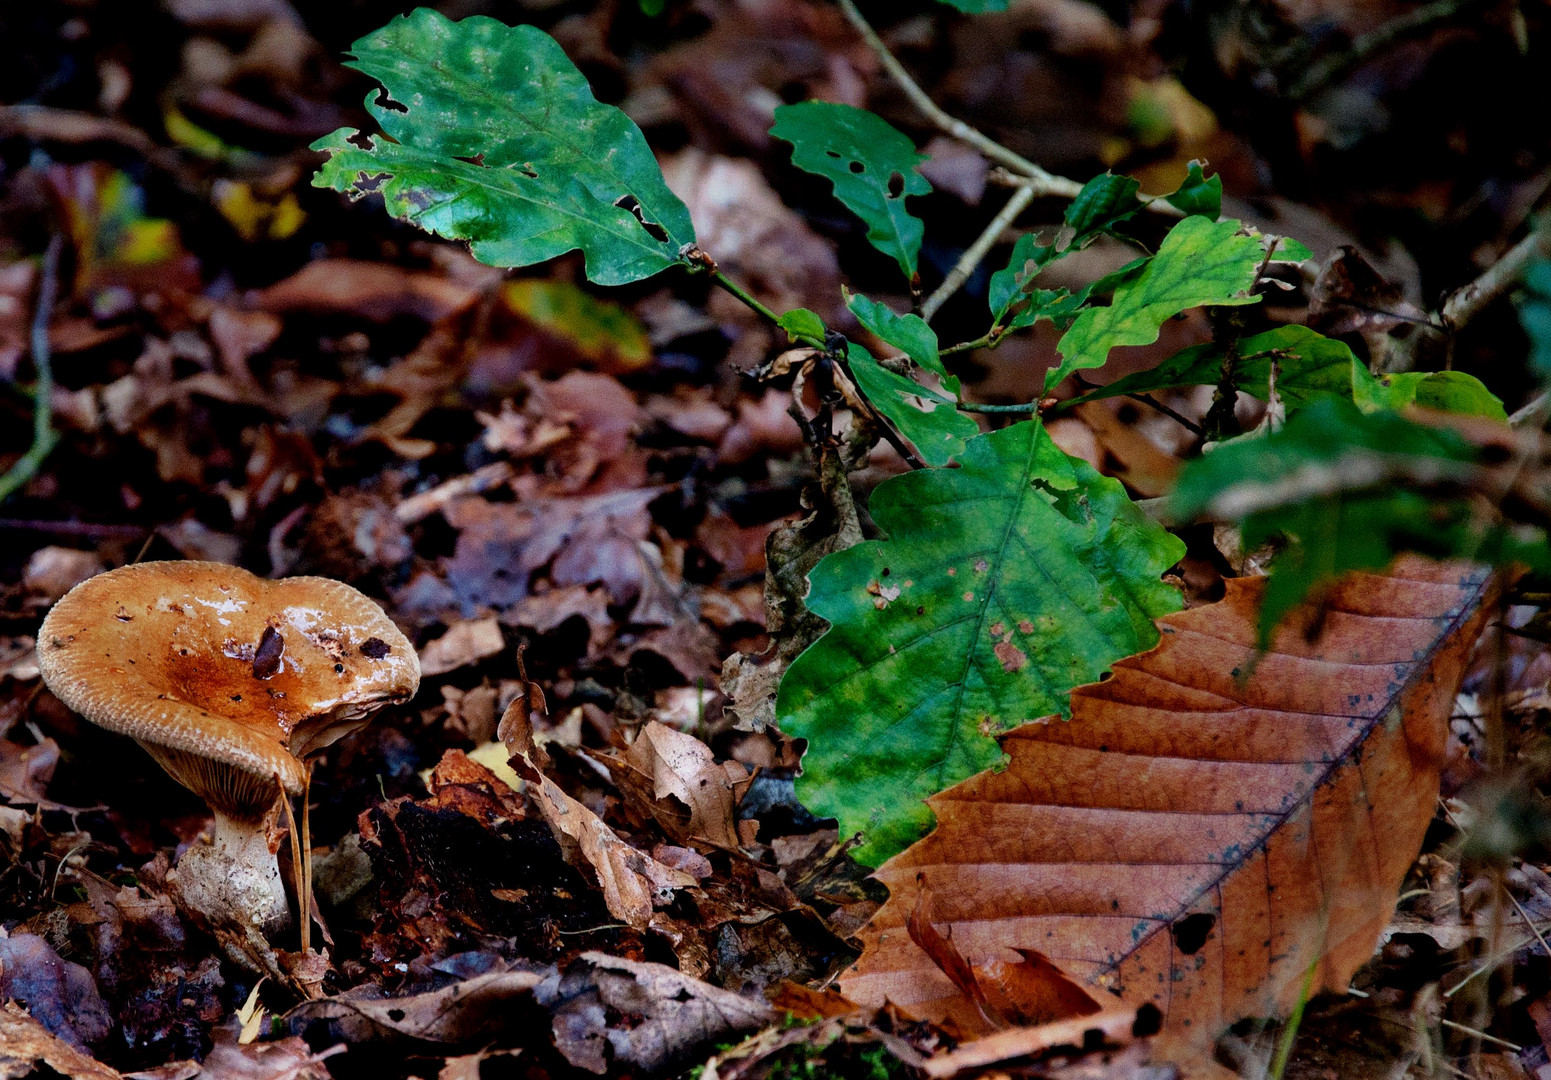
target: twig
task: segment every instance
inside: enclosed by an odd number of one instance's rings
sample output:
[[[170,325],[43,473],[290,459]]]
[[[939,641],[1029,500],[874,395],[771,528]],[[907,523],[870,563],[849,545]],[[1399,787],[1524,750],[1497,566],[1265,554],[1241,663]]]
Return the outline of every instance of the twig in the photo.
[[[43,257],[41,278],[31,330],[31,351],[36,374],[34,398],[33,440],[29,449],[0,479],[0,503],[32,479],[59,439],[52,425],[53,379],[48,331],[50,316],[57,298],[58,286],[58,265],[63,245],[63,235],[56,233],[51,239]]]
[[[1442,307],[1440,314],[1445,327],[1452,330],[1462,327],[1516,283],[1526,266],[1536,258],[1551,257],[1551,215],[1547,215],[1532,232],[1477,278],[1450,295]]]
[[[1522,1052],[1523,1047],[1480,1030],[1441,1017],[1437,1022],[1442,1026],[1470,1035],[1475,1038],[1497,1044],[1517,1053]]]
[[[1070,179],[1054,175],[991,139],[964,122],[953,117],[936,105],[893,54],[856,6],[853,0],[838,0],[843,12],[919,112],[944,132],[974,147],[986,156],[1014,170],[1034,182],[1038,189],[1034,194],[1073,197],[1081,190],[1082,185]]]
[[[944,280],[922,305],[921,316],[929,322],[943,304],[965,283],[1006,230],[1035,196],[1037,186],[1030,181],[1015,190],[1001,210],[963,254]]]

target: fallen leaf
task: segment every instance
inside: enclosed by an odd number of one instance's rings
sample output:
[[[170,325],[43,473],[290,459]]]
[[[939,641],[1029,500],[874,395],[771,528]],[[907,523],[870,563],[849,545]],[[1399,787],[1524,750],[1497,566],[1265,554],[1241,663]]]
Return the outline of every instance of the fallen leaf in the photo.
[[[381,1029],[436,1043],[463,1043],[495,1034],[508,1020],[515,1000],[525,999],[544,978],[543,974],[526,971],[504,970],[487,972],[430,992],[406,996],[386,998],[344,995],[302,1004],[286,1015],[292,1026],[319,1020],[337,1020],[354,1015]],[[348,1025],[340,1030],[348,1033],[355,1030]]]
[[[500,653],[505,646],[499,623],[493,617],[454,624],[441,636],[429,642],[419,650],[421,669],[423,676],[441,675]]]
[[[217,1042],[192,1080],[203,1077],[209,1080],[329,1080],[330,1072],[323,1062],[328,1058],[345,1051],[345,1046],[338,1045],[315,1054],[301,1037],[289,1037],[275,1041],[244,1044]]]
[[[0,939],[0,1000],[23,1001],[34,1020],[40,1022],[54,1035],[80,1050],[106,1037],[113,1028],[113,1020],[90,971],[80,965],[63,960],[42,937],[25,933],[14,933],[8,938]]]
[[[0,1080],[16,1080],[35,1075],[45,1067],[72,1080],[122,1080],[118,1072],[98,1062],[51,1033],[25,1010],[14,1002],[7,1001],[0,1005]]]
[[[959,1045],[952,1050],[927,1059],[920,1067],[933,1080],[942,1080],[970,1071],[980,1071],[998,1064],[1037,1056],[1053,1049],[1064,1047],[1087,1050],[1115,1044],[1123,1045],[1156,1033],[1159,1028],[1159,1014],[1155,1006],[1144,1005],[1137,1009],[1119,1009],[1047,1024],[1010,1029]]]
[[[631,1066],[651,1074],[687,1062],[696,1050],[772,1023],[778,1018],[776,1011],[761,1001],[748,999],[659,964],[633,961],[596,952],[585,952],[578,963],[536,993],[541,1003],[554,1008],[553,1029],[556,1047],[572,1065],[600,1075],[615,1067]]]
[[[626,799],[657,821],[673,839],[735,851],[741,846],[737,829],[736,808],[753,777],[737,762],[717,763],[711,750],[703,741],[653,720],[646,725],[626,753],[603,758]]]
[[[478,291],[444,277],[406,270],[393,264],[343,259],[319,259],[308,263],[291,276],[251,295],[249,301],[256,310],[277,314],[299,311],[342,313],[381,323],[408,313],[432,323],[467,309],[478,299]]]
[[[527,791],[548,824],[567,859],[573,866],[584,867],[594,875],[610,913],[640,931],[651,923],[653,908],[672,901],[674,890],[696,885],[694,876],[661,864],[644,852],[632,847],[586,806],[566,793],[535,764],[535,760],[545,760],[533,742],[528,694],[509,705],[499,726],[500,737],[512,756],[512,766],[527,784]]]
[[[1200,1045],[1240,1018],[1277,1013],[1293,1005],[1312,964],[1315,990],[1341,990],[1369,956],[1433,814],[1455,692],[1489,605],[1492,581],[1467,567],[1407,558],[1385,575],[1352,574],[1330,593],[1317,634],[1309,609],[1277,631],[1269,653],[1255,654],[1256,620],[1264,579],[1232,580],[1223,601],[1161,618],[1162,642],[1153,650],[1115,664],[1111,679],[1074,690],[1072,721],[1029,724],[1003,737],[1009,767],[981,774],[929,800],[940,822],[933,833],[879,869],[893,896],[863,932],[864,956],[841,982],[847,996],[867,1005],[889,1000],[913,1014],[976,1024],[975,1010],[905,931],[916,879],[924,875],[960,950],[975,970],[1037,948],[1070,975],[1118,994],[1129,1005],[1156,1004],[1172,1036]]]

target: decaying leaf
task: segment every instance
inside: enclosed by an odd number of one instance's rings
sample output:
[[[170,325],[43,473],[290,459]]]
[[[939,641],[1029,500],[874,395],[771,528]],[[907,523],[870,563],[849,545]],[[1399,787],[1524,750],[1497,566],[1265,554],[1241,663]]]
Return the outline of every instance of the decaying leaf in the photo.
[[[770,1006],[697,980],[664,965],[638,962],[588,951],[554,983],[535,991],[541,1003],[554,1008],[553,1031],[557,1048],[572,1065],[601,1075],[611,1067],[633,1066],[650,1074],[684,1062],[696,1050],[772,1023],[778,1015]]]
[[[570,796],[535,764],[536,751],[527,714],[529,706],[526,694],[509,707],[500,724],[500,736],[512,755],[512,766],[528,784],[528,793],[550,827],[568,861],[595,875],[610,913],[636,929],[644,929],[651,920],[654,906],[670,902],[674,890],[695,885],[694,876],[666,866],[629,844],[582,803]]]
[[[605,759],[623,794],[660,823],[675,840],[705,844],[725,850],[741,847],[736,820],[736,806],[753,778],[736,762],[717,763],[711,750],[703,741],[653,720],[642,729],[637,739],[623,755]]]
[[[1128,1005],[1156,1004],[1172,1037],[1209,1041],[1238,1018],[1276,1013],[1292,1005],[1312,964],[1315,990],[1342,988],[1371,952],[1434,811],[1453,698],[1495,586],[1483,573],[1463,565],[1404,559],[1386,576],[1353,574],[1331,591],[1320,624],[1297,618],[1276,633],[1269,652],[1257,656],[1254,646],[1263,579],[1235,580],[1223,601],[1159,619],[1163,642],[1151,651],[1115,664],[1112,679],[1073,691],[1071,722],[1033,723],[1002,737],[1011,765],[978,775],[930,800],[940,823],[934,833],[885,865],[878,874],[894,894],[863,933],[865,956],[841,982],[846,996],[863,1003],[893,1002],[917,1015],[949,1018],[972,1030],[979,1014],[906,932],[918,878],[934,890],[937,915],[976,971],[1038,948],[1070,974],[1116,994]]]
[[[20,1080],[45,1068],[73,1080],[120,1080],[120,1074],[55,1036],[17,1004],[8,1001],[0,1005],[0,1080]]]
[[[485,973],[436,990],[404,997],[378,998],[347,994],[302,1004],[286,1016],[294,1029],[317,1020],[334,1020],[340,1032],[356,1036],[351,1042],[369,1038],[375,1033],[357,1030],[352,1020],[366,1021],[366,1026],[436,1043],[464,1043],[495,1034],[508,1019],[516,1000],[526,998],[544,978],[542,974],[517,970],[498,970]]]

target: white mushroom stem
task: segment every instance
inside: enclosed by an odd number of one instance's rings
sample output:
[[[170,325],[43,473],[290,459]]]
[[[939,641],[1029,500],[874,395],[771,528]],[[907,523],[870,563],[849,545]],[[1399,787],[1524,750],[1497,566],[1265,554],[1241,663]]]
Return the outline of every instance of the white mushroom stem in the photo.
[[[250,927],[262,937],[272,939],[290,926],[291,916],[276,856],[270,849],[264,822],[240,821],[215,811],[212,843],[193,846],[181,857],[175,870],[177,888],[188,907],[216,926],[236,924]]]

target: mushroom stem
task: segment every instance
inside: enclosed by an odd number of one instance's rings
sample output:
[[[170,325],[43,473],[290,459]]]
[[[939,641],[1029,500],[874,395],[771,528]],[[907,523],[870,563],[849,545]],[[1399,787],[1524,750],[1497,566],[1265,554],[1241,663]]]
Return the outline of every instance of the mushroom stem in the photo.
[[[288,928],[291,918],[277,859],[269,847],[264,821],[239,820],[216,810],[212,843],[189,848],[176,867],[179,888],[189,907],[215,925],[248,925],[264,938],[271,938]]]

